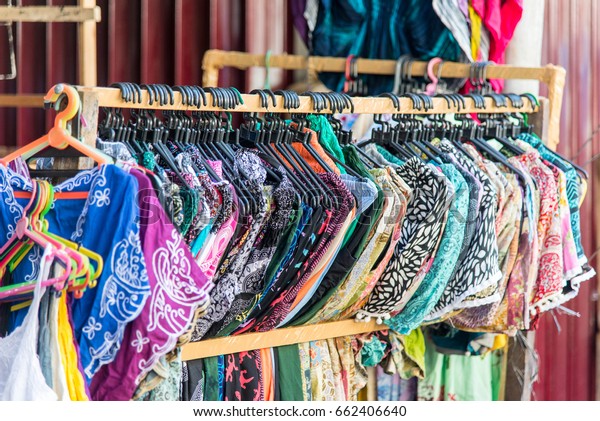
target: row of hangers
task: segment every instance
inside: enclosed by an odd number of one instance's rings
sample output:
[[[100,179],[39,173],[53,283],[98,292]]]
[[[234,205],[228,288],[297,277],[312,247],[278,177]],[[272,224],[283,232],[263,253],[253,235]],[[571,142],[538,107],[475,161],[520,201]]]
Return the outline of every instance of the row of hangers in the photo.
[[[337,198],[328,194],[328,188],[316,172],[291,144],[296,143],[313,157],[323,172],[334,172],[310,144],[310,134],[305,131],[309,124],[306,114],[293,113],[300,105],[299,94],[289,91],[256,90],[252,92],[260,97],[265,113],[246,113],[241,127],[234,129],[231,124],[231,111],[243,102],[241,94],[234,88],[201,88],[196,86],[138,85],[129,82],[114,85],[120,88],[124,101],[141,103],[143,87],[148,91],[150,104],[173,105],[175,91],[181,94],[183,104],[197,108],[208,104],[206,92],[212,94],[212,105],[221,108],[219,112],[193,111],[189,114],[183,111],[163,111],[161,119],[153,109],[132,110],[127,120],[120,109],[108,109],[98,131],[109,139],[122,142],[135,153],[150,151],[158,153],[172,170],[185,182],[170,151],[165,144],[168,139],[184,150],[186,145],[195,145],[205,161],[221,160],[226,178],[233,184],[239,197],[240,214],[247,215],[257,212],[259,205],[249,186],[251,177],[235,164],[236,150],[241,146],[249,146],[259,151],[260,156],[276,168],[282,168],[304,200],[312,205],[338,206]],[[379,166],[360,148],[369,143],[379,143],[402,158],[421,157],[436,161],[440,152],[431,141],[435,137],[446,137],[458,148],[462,149],[461,140],[468,140],[485,154],[502,163],[522,177],[504,156],[488,145],[487,140],[493,138],[514,153],[524,152],[504,138],[532,128],[518,114],[488,114],[483,112],[474,116],[480,121],[463,114],[428,115],[427,123],[418,115],[401,114],[399,96],[393,93],[381,94],[391,100],[398,112],[391,117],[397,124],[393,126],[379,115],[374,118],[378,126],[370,140],[353,145],[351,132],[343,130],[341,122],[335,118],[335,113],[353,112],[353,102],[348,94],[331,92],[307,92],[317,113],[328,108],[332,113],[327,117],[340,144],[354,148],[368,167]],[[93,287],[102,270],[102,259],[92,251],[49,233],[45,216],[54,200],[60,197],[48,182],[34,181],[32,192],[19,195],[30,199],[14,234],[0,250],[0,275],[13,270],[34,245],[52,248],[51,255],[63,268],[63,275],[45,282],[61,290],[66,287],[80,297],[86,288]],[[72,120],[80,113],[81,105],[77,91],[72,87],[63,84],[54,86],[45,97],[45,103],[57,105],[63,95],[67,97],[66,107],[56,115],[54,127],[47,134],[0,160],[4,166],[18,157],[30,159],[47,150],[63,151],[70,148],[100,165],[115,163],[112,159],[95,148],[84,144],[70,134]],[[522,108],[526,97],[532,104],[536,99],[532,95],[470,94],[478,109],[485,109],[485,97],[492,97],[496,107],[507,106],[509,101],[516,108]],[[35,282],[25,282],[0,288],[0,300],[18,298],[33,290]],[[409,93],[402,96],[410,98],[415,109],[428,112],[434,107],[430,95]],[[284,120],[282,114],[269,112],[269,100],[275,106],[279,94],[291,116],[290,122]],[[449,105],[460,111],[464,104],[464,97],[457,94],[439,94]],[[213,180],[219,181],[219,177],[206,162],[203,168]],[[277,171],[269,170],[269,177],[282,179]],[[574,165],[586,179],[587,173]],[[337,164],[344,165],[333,156],[328,154]],[[346,166],[348,173],[355,174],[353,170]]]
[[[300,106],[300,98],[296,92],[286,91],[255,90],[250,93],[261,97],[261,107],[267,110],[262,117],[257,113],[244,113],[244,123],[236,130],[231,127],[231,115],[227,112],[239,105],[241,98],[239,91],[229,88],[203,88],[195,86],[179,86],[172,89],[165,85],[152,85],[138,86],[128,83],[114,85],[122,89],[124,101],[141,100],[141,89],[145,87],[150,94],[150,102],[155,100],[160,104],[173,103],[173,91],[180,91],[184,105],[196,106],[207,105],[206,92],[212,93],[213,105],[222,108],[223,112],[194,111],[189,115],[183,111],[163,111],[163,122],[157,118],[153,110],[146,110],[141,113],[131,112],[134,120],[127,126],[118,110],[116,119],[109,113],[101,126],[116,134],[116,139],[128,143],[133,153],[142,151],[149,142],[175,174],[179,171],[174,158],[163,143],[169,139],[183,150],[186,144],[195,144],[205,160],[218,160],[223,162],[226,178],[234,182],[241,204],[242,215],[257,212],[257,202],[246,186],[248,174],[240,174],[235,164],[235,150],[240,146],[255,148],[276,167],[282,167],[305,201],[311,204],[323,203],[328,206],[338,206],[336,198],[329,197],[326,186],[315,171],[306,163],[292,143],[297,143],[314,158],[324,173],[333,171],[310,144],[308,133],[303,131],[308,125],[305,114],[296,114],[292,111]],[[503,164],[523,180],[523,174],[509,162],[507,158],[489,145],[486,141],[493,138],[513,153],[520,154],[525,153],[506,139],[507,135],[516,136],[519,132],[533,130],[519,113],[489,114],[483,112],[477,115],[478,122],[467,115],[458,114],[434,115],[428,117],[426,125],[420,116],[400,114],[400,96],[391,93],[381,94],[393,101],[398,113],[391,118],[397,123],[393,128],[378,115],[374,118],[381,128],[374,130],[372,139],[357,145],[356,151],[368,167],[379,166],[359,148],[369,143],[379,143],[405,159],[422,156],[439,163],[440,152],[431,142],[434,137],[447,137],[456,147],[464,151],[460,141],[468,140],[487,156]],[[313,102],[315,113],[329,108],[328,119],[341,145],[351,145],[352,133],[343,130],[339,121],[333,116],[337,113],[352,112],[352,99],[348,94],[331,92],[306,92]],[[469,94],[478,108],[484,111],[486,97],[492,98],[496,107],[511,106],[521,109],[525,104],[522,98],[527,98],[531,104],[538,101],[533,96],[532,95]],[[408,93],[402,96],[411,98],[415,109],[429,112],[434,106],[429,95]],[[283,96],[284,106],[291,114],[291,125],[284,121],[281,114],[269,112],[270,103],[276,107],[276,95]],[[459,110],[465,106],[464,97],[458,94],[440,94],[436,96],[446,99],[448,106]],[[326,152],[336,164],[344,166],[350,174],[359,175],[332,155]],[[121,133],[131,133],[134,128],[138,128],[138,138],[132,138]],[[281,178],[271,169],[268,174],[275,179]],[[147,130],[155,130],[148,143]],[[217,179],[216,174],[210,174],[213,179]]]
[[[430,160],[441,164],[440,156],[441,152],[432,142],[434,138],[446,138],[466,156],[471,157],[462,146],[462,141],[468,141],[483,153],[503,164],[524,182],[525,178],[521,171],[514,167],[507,158],[488,144],[487,140],[493,138],[515,154],[521,154],[525,152],[511,143],[506,137],[508,130],[513,137],[524,131],[531,132],[532,127],[527,125],[524,119],[517,114],[481,114],[476,116],[482,122],[478,124],[476,120],[465,114],[428,115],[427,123],[417,115],[394,114],[391,119],[397,123],[394,127],[388,122],[383,120],[381,115],[377,115],[374,120],[381,127],[374,130],[372,138],[359,144],[360,148],[372,143],[382,144],[391,152],[405,160],[415,157],[425,156]],[[508,106],[509,99],[514,107],[521,110],[524,106],[523,98],[517,95],[487,94],[495,100],[496,107]],[[424,94],[405,94],[411,99],[414,108],[428,112],[434,106],[431,97]],[[464,107],[464,97],[458,94],[441,94],[437,96],[446,100],[449,108],[454,105],[459,111]],[[478,94],[466,95],[473,99],[478,109],[485,109],[485,96]],[[400,111],[398,96],[388,93],[381,95],[388,97],[394,102],[396,109]],[[536,99],[530,95],[525,95],[532,104]]]
[[[447,139],[467,156],[470,156],[463,147],[462,142],[467,141],[474,145],[480,152],[497,162],[502,163],[524,182],[524,175],[509,162],[506,157],[487,142],[492,139],[516,156],[526,152],[511,142],[507,137],[515,137],[524,132],[531,133],[534,129],[520,113],[477,113],[474,117],[467,114],[428,114],[426,124],[423,118],[417,114],[401,114],[399,96],[392,93],[385,93],[380,95],[391,99],[398,113],[392,115],[391,120],[398,124],[393,126],[379,114],[374,116],[374,122],[380,126],[373,131],[372,138],[358,143],[356,146],[363,147],[371,143],[380,143],[403,159],[424,156],[433,161],[441,163],[438,158],[440,151],[431,142],[434,138]],[[445,99],[449,108],[455,108],[459,111],[465,107],[464,97],[472,98],[477,109],[485,110],[485,98],[492,98],[496,108],[508,107],[510,103],[515,108],[520,109],[524,108],[524,98],[537,105],[537,98],[530,94],[521,95],[488,93],[484,95],[477,93],[472,93],[464,96],[459,94],[438,94],[436,97]],[[425,94],[409,93],[401,96],[411,98],[414,109],[427,112],[433,108],[431,97]],[[584,179],[588,179],[588,173],[575,163],[569,161]]]
[[[206,104],[206,92],[212,94],[213,105],[222,108],[223,112],[194,111],[189,114],[183,111],[164,111],[160,120],[153,110],[131,111],[131,117],[126,121],[120,109],[107,109],[105,119],[100,125],[100,137],[109,140],[123,142],[134,156],[150,150],[160,155],[164,164],[178,175],[183,185],[185,181],[180,173],[174,158],[165,141],[171,141],[183,151],[190,145],[195,145],[205,161],[204,168],[215,181],[220,181],[206,161],[221,161],[226,178],[233,183],[240,200],[240,213],[245,215],[258,212],[258,202],[247,186],[252,177],[235,164],[236,149],[243,145],[256,148],[264,159],[270,162],[274,168],[283,168],[286,174],[306,202],[315,206],[321,202],[330,207],[339,207],[338,199],[327,194],[328,188],[315,171],[306,162],[291,143],[297,143],[315,159],[325,173],[334,171],[321,157],[310,143],[310,134],[304,130],[309,125],[304,114],[293,114],[293,109],[300,107],[300,97],[295,92],[285,91],[255,90],[251,94],[260,95],[262,107],[267,111],[262,117],[257,113],[245,113],[243,122],[237,130],[231,127],[231,115],[227,112],[241,103],[241,96],[237,90],[229,88],[203,88],[195,86],[180,86],[172,88],[165,85],[152,85],[138,86],[129,82],[112,85],[121,89],[123,100],[129,102],[141,101],[141,89],[146,88],[150,94],[150,102],[156,101],[163,105],[173,100],[173,91],[180,92],[183,105],[196,107]],[[315,102],[317,111],[324,108],[326,103],[321,104],[321,99],[327,98],[327,106],[334,110],[352,109],[352,101],[347,95],[331,93],[308,93]],[[270,99],[276,107],[276,94],[284,97],[284,107],[292,113],[292,125],[287,124],[280,114],[268,112]],[[281,177],[276,171],[269,169],[268,173],[271,178],[279,181]],[[348,143],[350,138],[348,133],[343,133]],[[338,121],[337,127],[342,128]]]
[[[449,85],[441,76],[444,60],[438,57],[434,57],[427,62],[426,70],[422,76],[414,76],[413,65],[418,60],[409,55],[402,55],[396,61],[392,94],[403,95],[410,93],[424,93],[431,96],[440,93],[447,93]],[[349,55],[346,59],[344,74],[344,92],[352,96],[368,96],[368,87],[366,83],[359,75],[357,62],[358,58],[354,55]],[[492,86],[487,77],[487,69],[494,62],[488,61],[486,62],[475,62],[471,64],[468,79],[472,88],[472,92],[478,94],[488,94],[493,92]]]

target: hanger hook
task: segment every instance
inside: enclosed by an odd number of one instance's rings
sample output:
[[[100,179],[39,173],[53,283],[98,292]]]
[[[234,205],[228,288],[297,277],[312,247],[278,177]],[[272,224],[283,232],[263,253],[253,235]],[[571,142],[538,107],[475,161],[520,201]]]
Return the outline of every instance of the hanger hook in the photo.
[[[150,88],[150,85],[146,84],[142,84],[140,87],[144,89],[148,92],[148,97],[149,97],[148,101],[150,106],[152,106],[154,102],[154,99],[153,92]]]
[[[76,89],[69,85],[63,84],[62,83],[53,86],[44,97],[44,103],[56,103],[62,94],[67,97],[67,105],[62,111],[58,112],[55,118],[55,126],[66,130],[68,121],[72,120],[78,114],[81,104],[80,99]]]
[[[165,89],[168,94],[169,100],[169,105],[173,106],[175,103],[174,96],[174,92],[172,88],[167,84],[162,84],[163,88]]]
[[[137,95],[136,96],[135,103],[140,104],[142,103],[142,93],[141,89],[139,85],[135,83],[130,83],[130,84]]]
[[[260,104],[260,106],[266,110],[268,110],[268,102],[267,97],[264,91],[260,89],[255,89],[251,91],[250,94],[254,94],[259,96],[261,101]]]
[[[400,110],[400,103],[399,99],[395,94],[388,92],[378,95],[380,96],[378,97],[385,97],[389,98],[392,102],[396,111],[399,112]]]
[[[437,86],[439,81],[439,77],[434,72],[434,66],[437,64],[441,65],[443,61],[440,57],[436,57],[427,62],[426,73],[427,77],[429,78],[431,82],[427,84],[426,89],[426,94],[431,96],[437,92]],[[439,67],[438,70],[439,72]]]
[[[182,89],[186,92],[188,101],[186,105],[188,106],[192,106],[197,108],[197,105],[199,101],[199,93],[190,86],[186,85],[182,85]]]
[[[121,95],[121,99],[126,102],[129,102],[128,98],[127,98],[123,82],[115,82],[110,85],[110,87],[116,88],[120,90]]]
[[[205,90],[201,87],[199,86],[195,86],[196,90],[197,88],[199,92],[202,99],[202,107],[206,107],[207,103],[208,104]]]
[[[179,85],[173,87],[173,90],[179,92],[181,96],[181,101],[182,105],[186,106],[189,105],[188,98],[188,92],[186,91],[184,91],[183,87]]]
[[[277,107],[276,97],[274,93],[268,88],[264,90],[270,97],[272,101],[273,105],[273,107]]]

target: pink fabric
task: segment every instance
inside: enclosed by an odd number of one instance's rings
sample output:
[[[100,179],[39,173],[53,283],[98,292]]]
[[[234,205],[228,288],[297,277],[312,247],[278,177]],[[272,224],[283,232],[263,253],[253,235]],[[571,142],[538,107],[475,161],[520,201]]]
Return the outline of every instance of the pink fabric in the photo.
[[[160,358],[174,349],[180,336],[185,333],[193,319],[197,307],[208,300],[208,293],[212,287],[212,282],[206,277],[195,263],[189,249],[163,209],[148,178],[138,170],[132,170],[131,174],[135,176],[139,185],[138,203],[140,211],[140,238],[148,273],[148,277],[151,288],[151,295],[146,302],[140,315],[125,327],[122,344],[113,361],[109,364],[102,366],[92,379],[90,389],[93,400],[130,400],[138,384]]]
[[[222,225],[219,229],[213,241],[211,241],[209,249],[205,250],[206,245],[204,246],[196,260],[201,270],[207,278],[212,281],[221,260],[236,230],[239,214],[237,205],[235,206],[232,214]],[[231,187],[235,204],[237,201],[235,193],[232,187]],[[207,253],[202,252],[207,250]]]
[[[223,177],[222,162],[223,161],[210,161],[210,160],[206,162],[210,165],[210,166],[221,179]]]
[[[504,63],[504,54],[507,46],[513,36],[516,27],[522,16],[523,7],[522,0],[471,0],[472,7],[482,19],[483,23],[490,33],[491,39],[490,52],[489,56],[490,60],[498,64]]]
[[[490,33],[490,45],[489,60],[497,64],[505,64],[505,51],[514,34],[515,29],[522,16],[523,8],[523,0],[471,0],[471,4],[476,13],[481,17],[483,24]],[[494,79],[490,81],[495,92],[501,92],[504,85],[504,81],[499,79]],[[467,90],[471,91],[471,85],[467,81]]]

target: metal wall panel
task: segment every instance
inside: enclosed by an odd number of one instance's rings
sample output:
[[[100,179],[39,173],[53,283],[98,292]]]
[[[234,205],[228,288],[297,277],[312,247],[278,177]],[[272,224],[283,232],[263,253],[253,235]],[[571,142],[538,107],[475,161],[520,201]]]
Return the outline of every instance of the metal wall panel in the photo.
[[[598,76],[600,69],[600,42],[598,30],[600,23],[600,8],[597,0],[580,0],[574,1],[546,0],[543,57],[543,62],[561,65],[567,69],[567,76],[561,124],[560,152],[586,168],[592,177],[600,177],[599,161],[590,162],[593,156],[600,152],[600,138],[591,135],[600,125],[600,102]],[[536,348],[540,357],[539,380],[534,389],[534,400],[595,400],[596,374],[597,282],[596,278],[584,283],[577,298],[566,304],[567,308],[578,313],[579,318],[556,312],[544,316],[536,337]],[[594,219],[594,205],[600,197],[599,184],[591,180],[587,195],[581,210],[581,223],[583,235],[583,245],[597,272],[600,268],[594,253],[600,244],[594,233],[598,219]]]
[[[245,0],[96,0],[102,11],[102,20],[97,26],[98,85],[102,86],[121,81],[141,83],[193,84],[201,85],[201,62],[204,51],[210,48],[245,51],[251,46],[255,52],[271,49],[275,52],[292,51],[292,40],[290,36],[291,22],[286,13],[285,0],[278,0],[275,8],[272,1],[250,2],[254,16],[268,16],[268,22],[256,20],[247,14],[248,7]],[[77,83],[77,25],[66,23],[24,23],[14,24],[18,72],[17,80],[0,82],[0,93],[45,93],[51,85],[58,82]],[[52,114],[39,109],[18,109],[0,108],[0,146],[13,146],[28,143],[46,131],[51,123]],[[243,91],[248,91],[245,72],[225,68],[221,75],[221,86],[234,86]],[[22,0],[22,5],[76,5],[78,0]],[[9,52],[5,34],[0,39],[1,72],[7,71]],[[286,73],[286,77],[279,78],[277,87],[281,87],[292,81]],[[261,29],[266,24],[268,31]]]
[[[292,50],[291,28],[284,1],[239,0],[97,0],[102,10],[102,22],[98,24],[98,83],[103,86],[120,80],[141,83],[201,84],[201,55],[208,48],[261,52],[271,49],[275,52]],[[596,75],[600,74],[600,6],[596,0],[580,0],[576,1],[546,0],[545,16],[544,61],[564,66],[568,72],[563,110],[560,152],[573,157],[596,177],[600,177],[599,162],[585,163],[595,154],[600,153],[600,141],[597,134],[590,143],[585,141],[600,124],[600,86]],[[566,306],[580,314],[579,318],[558,314],[545,316],[538,331],[537,348],[540,355],[540,380],[535,389],[535,399],[594,399],[595,388],[596,278],[583,285],[580,296]],[[0,81],[0,93],[28,93],[45,92],[52,83],[60,82],[76,83],[77,67],[76,24],[14,24],[17,53],[18,76],[15,81]],[[50,113],[35,109],[4,109],[0,110],[0,145],[8,146],[21,145],[33,140],[46,130],[50,122]],[[592,182],[582,209],[583,245],[590,256],[599,244],[594,232],[600,219],[594,220],[593,205],[599,198],[598,183]],[[250,82],[255,87],[265,76],[257,70],[247,74],[238,70],[224,69],[221,73],[221,84],[248,90]],[[75,5],[77,0],[22,0],[22,5]],[[8,58],[7,45],[3,36],[0,40],[0,57]],[[289,76],[274,75],[272,80],[283,86],[290,81]],[[591,262],[600,270],[595,257]]]

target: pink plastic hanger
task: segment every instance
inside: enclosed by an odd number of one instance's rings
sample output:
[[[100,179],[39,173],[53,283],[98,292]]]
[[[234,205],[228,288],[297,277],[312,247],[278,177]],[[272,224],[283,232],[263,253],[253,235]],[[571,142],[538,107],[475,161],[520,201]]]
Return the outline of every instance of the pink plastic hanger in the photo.
[[[45,288],[49,287],[53,287],[58,291],[63,290],[72,270],[71,261],[64,251],[56,249],[52,245],[48,245],[47,250],[44,254],[48,264],[55,260],[61,261],[65,265],[64,272],[60,277],[47,279],[48,280],[41,281],[41,286]],[[34,291],[38,280],[33,281],[25,282],[4,287],[0,287],[0,301],[6,302],[22,300],[27,295]]]
[[[427,83],[425,92],[428,96],[432,96],[436,94],[437,88],[441,73],[441,69],[443,61],[440,57],[435,57],[428,62],[427,67],[427,75],[431,81],[428,85]],[[439,64],[437,75],[434,72],[434,66]]]

